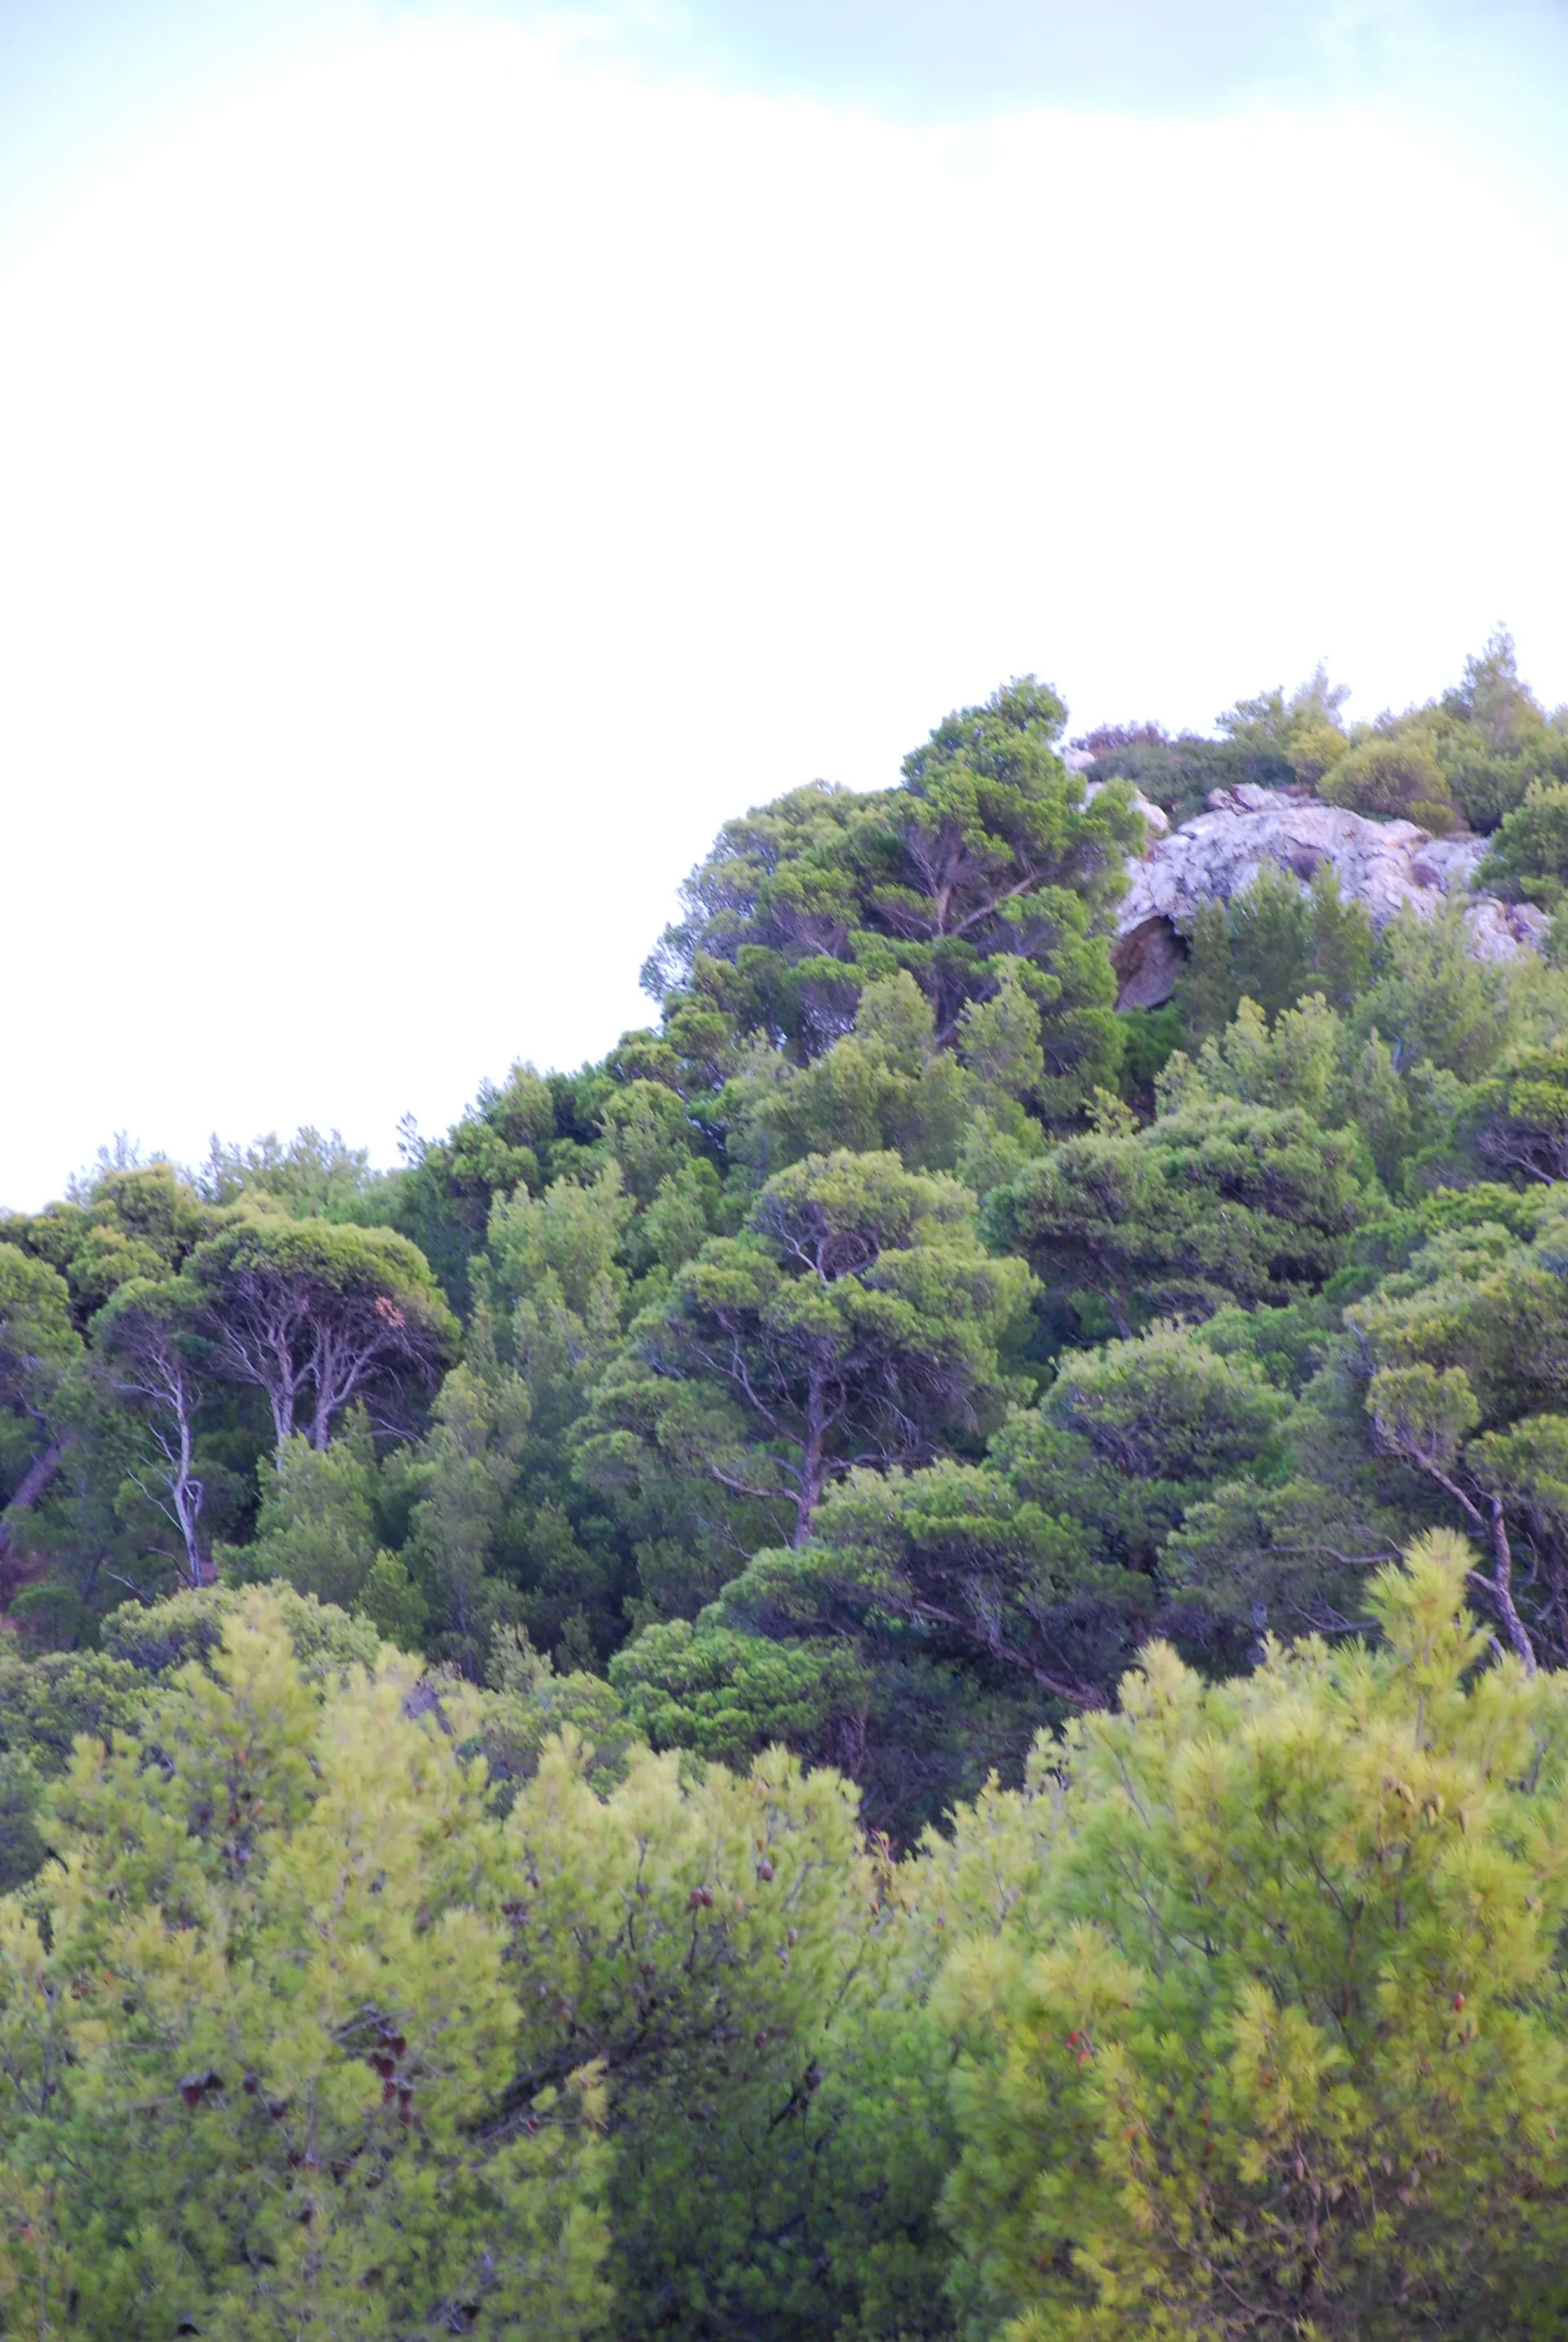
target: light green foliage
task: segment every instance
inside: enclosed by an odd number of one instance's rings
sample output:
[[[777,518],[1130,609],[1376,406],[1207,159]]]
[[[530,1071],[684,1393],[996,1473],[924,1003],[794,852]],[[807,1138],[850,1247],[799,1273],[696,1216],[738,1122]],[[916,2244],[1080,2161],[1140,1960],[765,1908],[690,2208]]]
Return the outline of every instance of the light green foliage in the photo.
[[[560,1179],[539,1200],[520,1193],[497,1206],[492,1216],[486,1258],[477,1268],[493,1316],[509,1332],[511,1351],[542,1427],[556,1432],[581,1409],[585,1393],[614,1351],[624,1324],[631,1280],[618,1257],[634,1210],[616,1164],[602,1172],[592,1186]]]
[[[1322,777],[1318,790],[1325,801],[1363,816],[1401,818],[1440,836],[1454,826],[1455,816],[1442,770],[1432,749],[1417,732],[1408,730],[1394,737],[1373,735],[1347,750]]]
[[[1568,1668],[1568,946],[1480,964],[1457,903],[1376,933],[1327,870],[1276,872],[1198,913],[1175,998],[1117,1016],[1108,931],[1141,830],[1131,780],[1184,814],[1238,780],[1499,829],[1492,882],[1552,902],[1568,874],[1568,716],[1546,717],[1499,635],[1443,699],[1349,733],[1327,677],[1238,704],[1207,741],[1137,725],[1087,736],[1096,794],[1056,754],[1065,711],[1028,678],[942,723],[887,790],[800,789],[724,829],[650,975],[664,1016],[574,1074],[514,1069],[394,1174],[318,1132],[215,1150],[195,1184],[121,1144],[45,1213],[0,1218],[0,2332],[6,2336],[431,2342],[456,2331],[625,2342],[1023,2342],[1023,2337],[1545,2336],[1563,2326],[1561,1691]],[[1311,1626],[1333,1650],[1268,1643]]]
[[[776,1506],[803,1539],[826,1486],[855,1463],[916,1461],[943,1443],[974,1435],[998,1410],[1006,1389],[999,1352],[1026,1301],[1031,1280],[1020,1262],[989,1259],[974,1236],[973,1196],[951,1177],[911,1175],[894,1155],[837,1152],[795,1164],[766,1183],[742,1237],[715,1239],[675,1276],[668,1299],[638,1319],[630,1353],[604,1378],[595,1402],[601,1429],[586,1449],[590,1467],[607,1479],[635,1477],[659,1458],[711,1476],[723,1489]]]
[[[209,1666],[221,1650],[229,1620],[253,1608],[253,1594],[240,1587],[219,1586],[175,1595],[149,1606],[126,1602],[104,1620],[101,1639],[104,1658],[134,1667],[143,1677],[165,1678],[195,1660]],[[275,1582],[266,1588],[265,1608],[285,1631],[296,1663],[306,1683],[327,1684],[346,1676],[352,1669],[374,1666],[379,1640],[370,1625],[287,1585]],[[96,1723],[76,1728],[98,1730]]]
[[[106,1742],[115,1731],[129,1726],[144,1708],[149,1695],[148,1670],[112,1647],[100,1650],[51,1653],[25,1659],[12,1651],[0,1656],[0,1731],[7,1752],[34,1765],[45,1777],[57,1774],[68,1762],[76,1736],[85,1733]]]
[[[1282,688],[1277,687],[1238,704],[1217,719],[1220,731],[1238,746],[1285,761],[1298,780],[1315,786],[1349,746],[1339,715],[1350,694],[1348,686],[1333,686],[1323,664],[1287,700]]]
[[[89,1732],[104,1738],[131,1722],[145,1705],[146,1681],[135,1667],[101,1653],[69,1650],[37,1652],[27,1636],[28,1656],[20,1656],[15,1646],[0,1656],[0,1894],[8,1893],[33,1877],[46,1857],[47,1848],[39,1826],[39,1810],[45,1784],[68,1763],[76,1734]],[[70,1589],[58,1586],[49,1590],[68,1594]]]
[[[6,1244],[0,1246],[0,1386],[12,1405],[42,1404],[55,1381],[80,1356],[80,1346],[71,1324],[68,1292],[63,1278],[45,1263]]]
[[[1227,902],[1211,901],[1200,905],[1189,940],[1189,960],[1177,991],[1177,1006],[1191,1043],[1216,1034],[1234,1017],[1243,998],[1253,999],[1272,1017],[1318,993],[1334,1008],[1347,1012],[1368,986],[1377,954],[1373,931],[1364,906],[1343,896],[1332,866],[1320,866],[1306,887],[1271,864],[1262,868],[1251,885]]]
[[[1357,1006],[1354,1020],[1358,1032],[1377,1032],[1391,1046],[1396,1066],[1402,1070],[1425,1062],[1468,1083],[1488,1073],[1510,1042],[1511,979],[1505,966],[1478,962],[1467,952],[1462,906],[1453,903],[1427,919],[1405,912],[1385,931],[1378,976]]]
[[[1162,1112],[1176,1111],[1200,1096],[1231,1096],[1256,1106],[1301,1108],[1317,1121],[1337,1126],[1346,1120],[1342,1065],[1347,1042],[1343,1024],[1321,996],[1312,996],[1299,1007],[1280,1011],[1271,1026],[1262,1007],[1252,998],[1243,998],[1232,1024],[1204,1042],[1194,1061],[1177,1052],[1156,1081],[1156,1098]]]
[[[1562,905],[1568,878],[1568,784],[1534,782],[1527,790],[1523,803],[1503,819],[1478,874],[1480,883],[1555,909]]]
[[[690,1163],[698,1136],[679,1095],[660,1082],[636,1078],[605,1099],[600,1118],[606,1143],[632,1200],[644,1206],[650,1204],[664,1181],[675,1179]]]
[[[435,1419],[414,1468],[414,1483],[423,1491],[413,1509],[408,1553],[411,1569],[439,1624],[434,1647],[477,1675],[495,1625],[516,1616],[516,1595],[491,1569],[496,1539],[515,1486],[530,1413],[527,1389],[517,1375],[497,1366],[487,1375],[464,1363],[446,1376],[436,1402]]]
[[[607,1797],[594,1794],[570,1736],[549,1746],[505,1824],[522,2007],[518,2093],[557,2084],[588,2057],[605,2073],[614,2156],[610,2204],[617,2333],[631,2338],[672,2331],[709,2342],[811,2342],[840,2335],[920,2337],[945,2331],[932,2205],[946,2157],[940,2064],[910,2007],[896,1879],[859,1844],[852,1797],[842,1782],[773,1749],[738,1776],[642,1754]]]
[[[771,1169],[811,1154],[847,1147],[858,1153],[895,1152],[912,1170],[952,1170],[958,1156],[972,1089],[951,1050],[936,1047],[933,1009],[911,975],[902,971],[867,985],[860,997],[854,1030],[804,1068],[780,1066],[775,1078],[763,1077],[751,1114],[736,1100],[762,1166]],[[1021,995],[1017,1023],[1032,1017],[1034,1032],[1034,1058],[1040,1062],[1038,1011]]]
[[[502,1086],[484,1085],[474,1107],[454,1128],[447,1144],[446,1175],[456,1195],[471,1206],[482,1232],[493,1199],[541,1182],[541,1154],[555,1136],[556,1118],[553,1093],[531,1065],[514,1064]]]
[[[243,1199],[295,1218],[320,1218],[376,1224],[394,1204],[399,1175],[377,1173],[370,1166],[368,1150],[351,1148],[337,1129],[325,1135],[308,1126],[285,1143],[274,1132],[247,1146],[225,1145],[215,1136],[197,1180],[198,1191],[211,1203],[225,1206]]]
[[[435,2337],[474,2327],[554,2338],[604,2330],[628,2342],[674,2328],[717,2342],[934,2337],[948,2332],[934,2201],[950,2153],[939,2046],[923,2027],[897,1872],[863,1845],[846,1786],[774,1751],[737,1777],[637,1752],[603,1686],[557,1676],[516,1633],[496,1636],[491,1693],[418,1676],[396,1656],[308,1666],[291,1652],[285,1618],[324,1656],[364,1632],[295,1596],[193,1594],[126,1623],[144,1658],[192,1661],[154,1676],[123,1659],[125,1735],[82,1740],[52,1801],[48,1829],[66,1865],[40,1877],[35,1906],[0,1905],[0,2292],[7,2334],[162,2337],[185,2318],[215,2336]],[[594,1693],[619,1744],[592,1756],[565,1718]],[[503,1761],[502,1796],[487,1795],[481,1748]]]
[[[972,1001],[963,1013],[958,1030],[958,1047],[981,1096],[994,1105],[1004,1098],[1024,1104],[1037,1095],[1045,1071],[1040,1010],[1015,965],[1004,963],[995,993],[989,999]]]
[[[33,1820],[45,1785],[65,1770],[79,1735],[108,1746],[117,1733],[141,1731],[166,1678],[194,1661],[209,1666],[221,1649],[226,1624],[251,1597],[235,1586],[212,1586],[179,1593],[151,1606],[125,1603],[101,1620],[100,1647],[0,1656],[0,1792],[7,1800],[0,1840],[5,1891],[34,1875],[46,1850]],[[368,1625],[278,1582],[268,1588],[268,1608],[285,1627],[304,1679],[315,1683],[342,1680],[351,1668],[374,1666],[379,1637]]]
[[[221,1657],[175,1677],[147,1719],[147,1747],[84,1744],[50,1800],[49,1825],[62,1861],[41,1876],[33,1903],[0,1905],[0,2077],[5,2142],[0,2295],[7,2334],[155,2342],[181,2328],[234,2339],[435,2336],[478,2321],[566,2342],[600,2323],[603,2157],[590,2128],[603,2102],[593,2077],[563,2077],[497,2133],[479,2127],[514,2073],[519,2016],[507,1935],[487,1883],[494,1860],[478,1770],[464,1762],[434,1715],[410,1715],[411,1673],[393,1658],[322,1697],[303,1682],[280,1623],[259,1596],[228,1620]]]
[[[364,1416],[330,1448],[318,1452],[300,1435],[292,1436],[276,1459],[265,1459],[260,1467],[262,1492],[256,1543],[243,1558],[243,1574],[260,1580],[282,1577],[301,1593],[347,1610],[355,1607],[377,1556],[375,1508],[375,1457]]]
[[[1430,737],[1453,794],[1473,828],[1490,833],[1523,801],[1533,785],[1568,780],[1568,730],[1561,709],[1551,720],[1518,674],[1513,641],[1505,629],[1497,629],[1482,653],[1468,659],[1461,685],[1443,696],[1435,709],[1418,711],[1410,720]]]
[[[701,1157],[689,1160],[679,1171],[662,1179],[638,1226],[637,1236],[646,1266],[644,1283],[663,1271],[673,1271],[697,1256],[709,1236],[734,1225],[734,1214],[714,1165]]]
[[[1206,1039],[1193,1058],[1176,1051],[1154,1082],[1156,1103],[1163,1115],[1189,1110],[1206,1098],[1232,1097],[1266,1107],[1298,1109],[1325,1128],[1359,1134],[1368,1160],[1384,1184],[1397,1194],[1413,1167],[1424,1186],[1427,1166],[1452,1154],[1465,1101],[1462,1086],[1424,1061],[1401,1074],[1393,1049],[1375,1028],[1364,1033],[1334,1010],[1321,994],[1312,994],[1269,1022],[1253,1000],[1242,998],[1231,1025]]]
[[[1504,1666],[1467,1677],[1484,1644],[1459,1606],[1470,1555],[1460,1539],[1436,1536],[1373,1583],[1385,1646],[1275,1650],[1252,1678],[1208,1687],[1157,1646],[1124,1688],[1122,1711],[1042,1744],[1022,1795],[992,1793],[959,1816],[952,1846],[932,1843],[930,1898],[959,1938],[938,1998],[960,2046],[955,2096],[964,2151],[946,2199],[976,2330],[1024,2341],[1142,2334],[1204,2342],[1265,2332],[1369,2342],[1426,2331],[1474,2338],[1547,2332],[1560,2314],[1568,2097],[1558,1937],[1568,1911],[1568,1715],[1563,1682]]]
[[[68,1285],[78,1324],[84,1323],[121,1286],[134,1278],[162,1279],[179,1268],[194,1246],[221,1225],[223,1216],[205,1204],[165,1161],[130,1168],[105,1170],[73,1201],[51,1205],[35,1216],[0,1219],[0,1242],[15,1245],[56,1269]]]

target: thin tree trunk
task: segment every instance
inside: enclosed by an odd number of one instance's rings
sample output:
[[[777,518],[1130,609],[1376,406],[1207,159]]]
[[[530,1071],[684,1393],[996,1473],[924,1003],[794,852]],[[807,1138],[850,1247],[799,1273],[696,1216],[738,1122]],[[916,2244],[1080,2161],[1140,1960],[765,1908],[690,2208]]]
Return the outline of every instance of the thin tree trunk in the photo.
[[[825,1472],[825,1413],[821,1379],[814,1376],[808,1398],[806,1433],[803,1446],[800,1480],[796,1499],[796,1517],[792,1544],[797,1550],[808,1542],[811,1533],[813,1515],[821,1497]]]
[[[287,1441],[294,1434],[294,1393],[285,1385],[269,1386],[268,1396],[275,1426],[275,1457],[280,1464]]]
[[[1513,1648],[1530,1676],[1536,1673],[1536,1661],[1531,1640],[1517,1612],[1512,1596],[1512,1554],[1501,1500],[1494,1496],[1490,1499],[1494,1568],[1493,1589]]]
[[[205,1484],[192,1473],[193,1451],[190,1396],[182,1377],[175,1392],[177,1441],[170,1481],[171,1498],[185,1550],[187,1570],[193,1588],[211,1582],[212,1568],[199,1539],[197,1525],[205,1498]]]

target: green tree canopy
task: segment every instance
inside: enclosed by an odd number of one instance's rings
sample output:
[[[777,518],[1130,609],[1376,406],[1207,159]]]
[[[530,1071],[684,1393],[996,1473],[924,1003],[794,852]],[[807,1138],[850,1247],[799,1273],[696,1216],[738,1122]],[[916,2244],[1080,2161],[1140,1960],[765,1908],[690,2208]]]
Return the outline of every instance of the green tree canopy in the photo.
[[[1027,1257],[1056,1307],[1074,1307],[1092,1326],[1100,1312],[1123,1338],[1166,1314],[1205,1316],[1229,1300],[1277,1303],[1318,1287],[1342,1266],[1363,1203],[1364,1180],[1355,1133],[1325,1129],[1300,1106],[1260,1106],[1234,1098],[1205,1096],[1139,1129],[1063,1140],[987,1198],[983,1223],[993,1244]]]
[[[779,1507],[801,1543],[826,1486],[856,1465],[919,1462],[945,1442],[975,1438],[1000,1409],[1006,1387],[999,1354],[1028,1296],[1030,1279],[1021,1262],[988,1258],[974,1235],[973,1196],[953,1178],[909,1174],[894,1155],[836,1153],[809,1157],[778,1174],[764,1186],[742,1236],[714,1239],[675,1276],[668,1298],[637,1321],[630,1351],[600,1385],[590,1464],[604,1476],[634,1471],[649,1449],[740,1496]]]
[[[1562,1965],[1568,1732],[1563,1678],[1528,1677],[1513,1663],[1473,1676],[1486,1642],[1460,1606],[1470,1556],[1457,1538],[1436,1535],[1373,1586],[1384,1647],[1274,1649],[1253,1677],[1207,1686],[1157,1646],[1124,1688],[1122,1709],[1042,1744],[1023,1794],[991,1792],[959,1817],[952,1846],[932,1841],[934,1908],[960,1937],[939,1998],[958,2046],[956,2103],[964,2149],[946,2202],[959,2247],[956,2284],[978,2329],[1022,2341],[1151,2333],[1198,2342],[1279,2334],[1395,2342],[1416,2331],[1492,2337],[1549,2331],[1562,2315],[1568,2112]]]
[[[1109,788],[1089,804],[1054,750],[1065,713],[1052,693],[1027,677],[1000,689],[986,705],[952,715],[905,762],[903,787],[862,797],[804,790],[727,827],[685,888],[686,916],[650,961],[646,982],[671,1008],[693,995],[720,1009],[736,1034],[758,1033],[809,1060],[849,1030],[864,984],[906,968],[931,1002],[937,1044],[951,1044],[966,1005],[993,996],[1004,962],[1017,959],[1042,1015],[1044,1056],[1040,1087],[1052,1114],[1070,1114],[1097,1084],[1114,1078],[1118,1050],[1113,977],[1104,936],[1108,911],[1124,887],[1123,858],[1142,841],[1142,824],[1126,792]]]
[[[1480,881],[1516,897],[1524,897],[1555,909],[1562,904],[1568,883],[1568,783],[1537,781],[1531,784],[1522,803],[1501,822],[1478,875]]]
[[[0,1243],[0,1486],[4,1506],[23,1510],[36,1501],[58,1468],[63,1454],[65,1425],[57,1401],[63,1378],[81,1356],[81,1342],[72,1325],[68,1290],[62,1277],[44,1261]],[[10,1530],[0,1510],[0,1560],[9,1548]]]
[[[1068,1358],[1038,1410],[1015,1412],[979,1466],[946,1458],[916,1472],[854,1472],[824,1498],[804,1546],[758,1553],[692,1627],[683,1620],[647,1628],[611,1666],[632,1716],[654,1740],[727,1755],[779,1737],[851,1773],[864,1787],[872,1817],[904,1839],[995,1766],[1014,1771],[1044,1705],[1054,1712],[1103,1706],[1161,1614],[1160,1547],[1214,1478],[1269,1467],[1275,1431],[1287,1406],[1247,1356],[1224,1357],[1174,1327]]]
[[[48,1831],[62,1857],[42,1874],[31,1903],[0,1903],[0,2086],[5,2144],[0,2297],[7,2332],[155,2342],[180,2331],[240,2337],[431,2336],[486,2321],[569,2342],[602,2318],[603,2158],[591,2127],[604,2103],[591,2074],[524,2099],[501,2137],[479,2127],[514,2075],[518,2010],[508,1931],[487,1888],[483,1774],[433,1712],[413,1713],[411,1670],[394,1656],[330,1692],[305,1683],[281,1626],[259,1596],[227,1622],[220,1657],[175,1676],[147,1718],[145,1745],[83,1743],[49,1800]]]
[[[1375,735],[1347,749],[1321,778],[1320,794],[1329,803],[1365,816],[1403,818],[1439,835],[1454,826],[1454,810],[1448,797],[1443,774],[1433,752],[1414,733],[1391,738]]]
[[[203,1335],[213,1372],[265,1395],[279,1452],[300,1424],[315,1447],[325,1448],[344,1410],[358,1403],[394,1422],[405,1423],[405,1390],[432,1383],[458,1331],[417,1247],[389,1230],[335,1225],[325,1221],[246,1217],[196,1248],[185,1268],[193,1324]]]

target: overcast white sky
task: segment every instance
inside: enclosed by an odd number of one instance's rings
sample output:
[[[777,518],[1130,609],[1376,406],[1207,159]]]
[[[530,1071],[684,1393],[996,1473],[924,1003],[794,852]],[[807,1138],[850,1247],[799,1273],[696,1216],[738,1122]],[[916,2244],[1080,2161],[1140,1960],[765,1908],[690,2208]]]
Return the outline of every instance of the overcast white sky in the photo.
[[[389,1159],[404,1112],[436,1131],[515,1056],[574,1065],[650,1014],[635,979],[681,878],[724,816],[815,775],[874,786],[945,710],[1028,668],[1057,683],[1080,724],[1150,715],[1206,728],[1224,704],[1326,658],[1364,714],[1440,688],[1501,616],[1544,697],[1568,699],[1566,40],[1561,8],[1110,1],[1098,12],[1026,0],[717,0],[663,15],[287,0],[6,0],[0,28],[0,812],[6,981],[0,1202],[35,1206],[115,1130],[189,1158],[207,1139],[315,1121]]]

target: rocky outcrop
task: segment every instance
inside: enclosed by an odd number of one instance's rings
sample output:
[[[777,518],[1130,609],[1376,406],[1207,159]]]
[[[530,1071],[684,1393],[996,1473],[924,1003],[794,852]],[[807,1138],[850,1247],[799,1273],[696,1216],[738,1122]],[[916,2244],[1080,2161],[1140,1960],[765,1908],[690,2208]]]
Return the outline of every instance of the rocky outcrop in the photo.
[[[1379,821],[1264,786],[1245,785],[1210,794],[1207,811],[1172,832],[1157,806],[1144,814],[1152,839],[1144,856],[1130,865],[1131,886],[1119,908],[1113,958],[1121,983],[1118,1007],[1154,1007],[1171,997],[1185,956],[1185,941],[1201,904],[1240,895],[1269,864],[1306,887],[1319,868],[1333,867],[1343,896],[1363,904],[1375,927],[1382,928],[1406,908],[1427,917],[1448,897],[1463,897],[1470,949],[1477,960],[1499,960],[1538,946],[1549,921],[1542,911],[1473,893],[1474,876],[1487,847],[1483,839],[1465,835],[1437,838],[1407,821]]]

